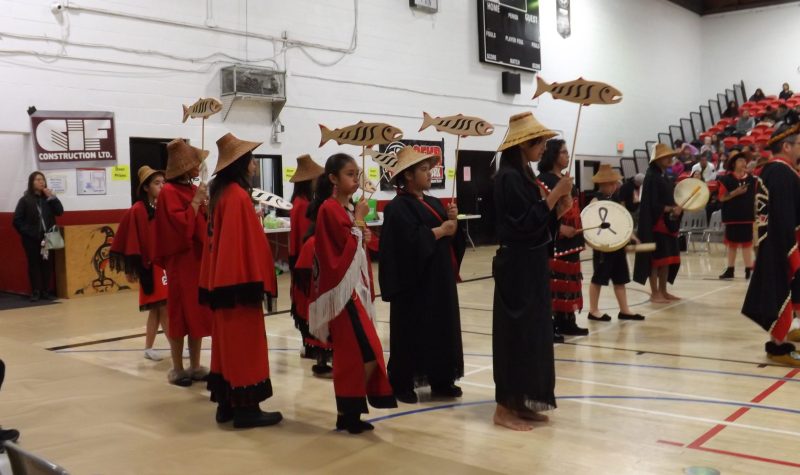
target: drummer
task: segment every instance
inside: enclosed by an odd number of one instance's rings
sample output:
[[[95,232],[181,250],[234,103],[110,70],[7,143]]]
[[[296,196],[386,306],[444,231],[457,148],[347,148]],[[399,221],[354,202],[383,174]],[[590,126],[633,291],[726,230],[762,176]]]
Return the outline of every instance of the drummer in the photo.
[[[663,144],[657,144],[654,148],[643,186],[637,235],[642,242],[655,242],[656,250],[652,253],[637,253],[634,268],[634,281],[643,285],[650,279],[651,295],[650,301],[654,303],[668,303],[679,298],[667,292],[667,283],[674,283],[680,266],[680,254],[678,234],[683,209],[675,203],[672,184],[665,175],[666,169],[670,167],[672,159],[678,152]]]
[[[598,306],[601,287],[608,285],[612,281],[614,291],[619,307],[618,320],[645,320],[644,316],[633,312],[628,305],[625,285],[630,282],[630,276],[625,247],[612,252],[605,252],[595,249],[593,253],[593,274],[589,291],[590,304],[588,320],[609,322],[612,318],[607,314],[600,315]],[[622,204],[618,193],[620,181],[623,177],[609,164],[602,164],[591,180],[599,187],[599,195],[591,202],[604,201],[611,201]],[[633,241],[638,242],[637,238],[633,236]]]

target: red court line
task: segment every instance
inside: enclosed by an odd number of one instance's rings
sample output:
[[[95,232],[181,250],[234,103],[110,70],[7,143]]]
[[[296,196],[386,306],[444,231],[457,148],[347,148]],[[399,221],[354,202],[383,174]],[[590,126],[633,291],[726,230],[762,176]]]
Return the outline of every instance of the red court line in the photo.
[[[800,463],[798,463],[762,457],[741,453],[704,447],[689,447],[697,450],[715,453],[725,455],[741,458],[757,461],[793,467],[800,467]]]
[[[670,445],[681,447],[684,447],[684,444],[682,443],[664,440],[658,440],[657,443],[665,444]]]

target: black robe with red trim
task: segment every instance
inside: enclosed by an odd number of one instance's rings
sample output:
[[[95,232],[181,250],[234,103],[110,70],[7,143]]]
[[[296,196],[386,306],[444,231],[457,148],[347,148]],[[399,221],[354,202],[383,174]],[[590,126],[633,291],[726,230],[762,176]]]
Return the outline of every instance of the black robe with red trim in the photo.
[[[448,386],[463,375],[463,354],[457,286],[458,272],[465,250],[465,236],[460,228],[455,235],[435,239],[432,229],[440,226],[447,218],[447,212],[439,199],[425,195],[421,198],[400,190],[397,195],[385,208],[380,249],[379,282],[383,301],[390,302],[390,340],[391,354],[388,365],[389,378],[395,391],[404,391],[420,385]]]
[[[671,219],[670,214],[664,211],[666,206],[675,206],[673,185],[656,164],[651,164],[646,173],[641,192],[640,211],[636,235],[642,243],[650,243],[655,242],[654,229],[661,220],[669,231],[677,233],[680,225],[680,220]],[[634,281],[644,285],[650,276],[652,256],[648,253],[636,253],[634,269]],[[668,281],[673,284],[680,267],[680,263],[669,265]]]
[[[783,342],[790,329],[794,310],[800,309],[800,252],[797,247],[800,242],[800,176],[784,157],[776,157],[764,166],[759,178],[756,200],[756,217],[758,225],[758,249],[754,272],[750,280],[742,311],[749,318],[771,333],[776,340]]]

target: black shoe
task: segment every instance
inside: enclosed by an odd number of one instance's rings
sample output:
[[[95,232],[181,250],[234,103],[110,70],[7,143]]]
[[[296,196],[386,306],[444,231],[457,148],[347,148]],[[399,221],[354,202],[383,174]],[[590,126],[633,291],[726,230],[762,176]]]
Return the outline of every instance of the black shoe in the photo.
[[[2,442],[10,441],[16,443],[20,436],[20,431],[13,429],[0,429],[0,447],[2,447]]]
[[[562,335],[577,336],[584,336],[590,334],[588,329],[579,327],[576,322],[576,318],[574,313],[570,313],[564,317],[564,324],[559,327],[559,330]]]
[[[556,331],[554,331],[553,339],[554,343],[563,343],[566,341],[565,340],[564,336]]]
[[[588,317],[587,317],[589,320],[607,322],[612,320],[612,319],[608,314],[604,314],[601,316],[596,316],[590,313],[588,313]]]
[[[234,419],[234,412],[233,408],[229,406],[225,406],[218,404],[216,411],[216,422],[221,424],[229,422]]]
[[[351,434],[359,434],[365,431],[370,431],[374,429],[373,425],[367,422],[360,420],[360,414],[356,413],[357,414],[346,414],[337,416],[336,427],[337,430],[346,430]]]
[[[279,423],[282,419],[282,414],[279,412],[263,412],[258,405],[234,409],[233,423],[233,427],[238,428],[247,428],[271,426]]]
[[[638,314],[625,314],[621,312],[618,315],[618,319],[623,320],[633,320],[640,321],[645,319],[645,316]]]
[[[306,359],[317,359],[318,351],[319,351],[316,347],[305,345],[304,346],[304,350],[301,356],[301,358]]]
[[[33,291],[30,297],[30,301],[32,302],[36,302],[40,300],[41,296],[39,291]]]
[[[326,363],[318,363],[312,366],[312,372],[314,376],[330,378],[333,368]]]
[[[401,402],[408,404],[414,404],[418,403],[418,397],[414,390],[408,390],[395,393],[395,398]]]
[[[726,271],[719,275],[719,279],[725,280],[734,278],[734,267],[727,267]]]
[[[431,386],[431,394],[433,397],[444,398],[457,398],[462,396],[463,392],[461,388],[451,383],[450,385],[440,386]]]
[[[41,299],[49,301],[52,301],[56,299],[56,297],[52,294],[46,291],[42,291],[40,295]]]
[[[753,268],[749,267],[745,268],[745,276],[746,280],[749,280],[753,271]]]

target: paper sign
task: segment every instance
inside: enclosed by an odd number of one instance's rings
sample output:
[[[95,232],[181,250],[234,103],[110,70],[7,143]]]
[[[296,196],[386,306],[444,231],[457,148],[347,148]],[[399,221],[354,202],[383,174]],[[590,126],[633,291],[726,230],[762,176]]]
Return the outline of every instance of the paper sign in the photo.
[[[446,174],[448,179],[454,179],[455,177],[455,170],[451,168],[446,170]]]
[[[368,170],[368,179],[370,180],[377,181],[380,175],[379,173],[379,169],[376,167],[369,167]]]
[[[112,181],[130,181],[130,167],[127,165],[121,165],[119,166],[115,166],[111,168]]]
[[[467,166],[465,166],[462,171],[463,175],[463,181],[466,182],[470,182],[471,180],[471,167]]]
[[[67,189],[67,177],[63,175],[52,175],[47,177],[47,183],[48,187],[55,193],[65,193]]]
[[[103,168],[89,168],[85,169],[76,169],[77,179],[77,195],[106,195],[106,170]]]
[[[296,171],[296,167],[284,167],[284,181],[289,181],[295,173]]]

